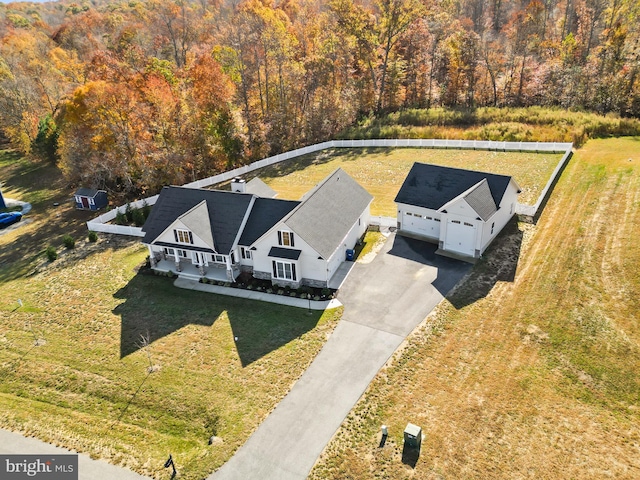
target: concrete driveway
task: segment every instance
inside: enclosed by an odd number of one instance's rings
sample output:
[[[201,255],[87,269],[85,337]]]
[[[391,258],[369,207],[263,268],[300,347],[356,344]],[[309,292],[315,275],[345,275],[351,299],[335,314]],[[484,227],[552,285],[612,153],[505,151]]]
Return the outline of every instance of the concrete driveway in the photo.
[[[345,306],[344,315],[326,344],[313,362],[289,393],[229,461],[208,478],[214,480],[229,479],[304,480],[322,451],[379,370],[403,341],[472,266],[465,263],[435,255],[436,246],[391,234],[382,250],[370,264],[356,264],[340,292],[339,298]]]

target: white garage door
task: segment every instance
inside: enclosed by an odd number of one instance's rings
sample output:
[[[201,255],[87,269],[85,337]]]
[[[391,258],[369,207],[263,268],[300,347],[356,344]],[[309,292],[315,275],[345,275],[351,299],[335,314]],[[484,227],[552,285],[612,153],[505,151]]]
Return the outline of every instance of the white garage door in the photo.
[[[474,256],[475,250],[476,226],[469,223],[450,219],[447,224],[447,229],[445,243],[445,250],[457,252],[465,255]]]
[[[440,230],[440,224],[439,220],[429,216],[425,216],[415,213],[407,212],[404,217],[403,229],[410,232],[435,238],[439,238]]]

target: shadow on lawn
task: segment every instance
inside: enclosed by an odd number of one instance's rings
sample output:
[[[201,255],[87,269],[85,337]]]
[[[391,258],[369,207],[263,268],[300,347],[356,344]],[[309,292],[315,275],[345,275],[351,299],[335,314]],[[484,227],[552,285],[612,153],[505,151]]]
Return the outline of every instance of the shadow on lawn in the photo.
[[[181,289],[173,286],[173,279],[146,274],[138,274],[123,288],[116,293],[115,297],[126,301],[114,309],[113,313],[121,317],[121,342],[120,353],[121,359],[141,349],[140,337],[148,335],[150,343],[170,335],[188,325],[212,326],[223,313],[227,314],[237,350],[242,366],[246,366],[315,328],[323,312],[314,311],[310,313],[305,309],[295,308],[249,300]]]

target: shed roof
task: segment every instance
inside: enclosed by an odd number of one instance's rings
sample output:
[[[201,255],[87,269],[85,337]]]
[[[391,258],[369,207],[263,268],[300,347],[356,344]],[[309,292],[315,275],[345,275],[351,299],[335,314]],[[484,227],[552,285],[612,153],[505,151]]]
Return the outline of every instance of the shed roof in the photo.
[[[74,195],[77,196],[81,196],[86,197],[93,198],[100,192],[102,192],[107,193],[103,190],[94,189],[90,188],[82,187],[76,191]]]
[[[461,195],[485,179],[495,206],[499,205],[512,177],[490,173],[419,163],[414,163],[396,197],[395,202],[437,210],[447,203]]]
[[[301,237],[325,259],[328,259],[343,240],[356,221],[371,202],[373,197],[342,169],[339,168],[303,197],[302,203],[292,211],[284,221],[293,231]]]

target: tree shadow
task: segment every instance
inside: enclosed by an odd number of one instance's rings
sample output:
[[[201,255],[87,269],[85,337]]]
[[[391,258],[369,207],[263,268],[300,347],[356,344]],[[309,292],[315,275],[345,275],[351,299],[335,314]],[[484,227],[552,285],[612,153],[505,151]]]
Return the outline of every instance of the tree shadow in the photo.
[[[148,336],[149,344],[174,333],[188,325],[212,326],[225,312],[229,320],[239,358],[243,368],[315,328],[323,312],[291,307],[191,290],[182,289],[174,286],[171,279],[150,274],[139,273],[124,287],[113,296],[125,300],[112,311],[121,317],[120,357],[123,358],[141,349],[140,338]]]

